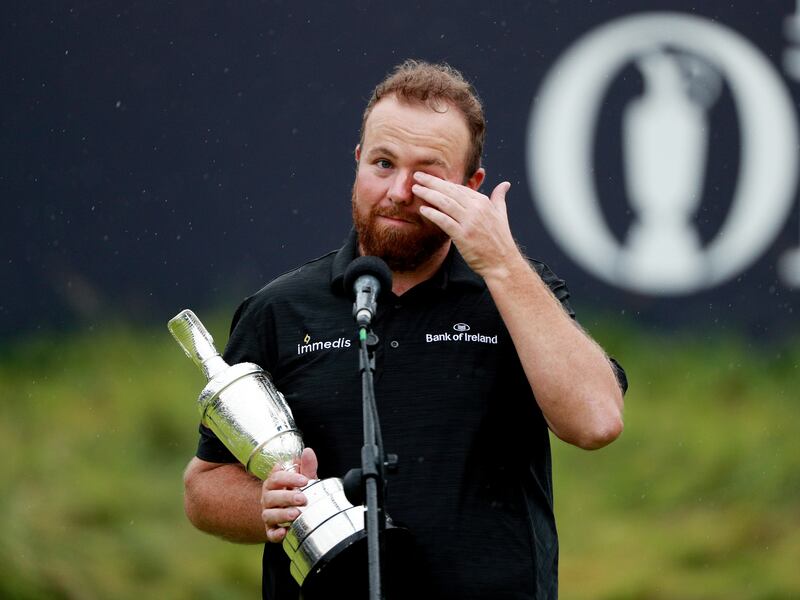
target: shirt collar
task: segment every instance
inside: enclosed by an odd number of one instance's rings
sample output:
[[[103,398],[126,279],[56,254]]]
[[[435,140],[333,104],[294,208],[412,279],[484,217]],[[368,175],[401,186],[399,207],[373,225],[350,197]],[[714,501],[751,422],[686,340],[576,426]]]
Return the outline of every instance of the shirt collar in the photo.
[[[429,281],[429,285],[445,290],[451,285],[464,285],[478,287],[485,287],[484,280],[468,266],[454,244],[451,244],[451,248],[442,266]],[[331,287],[334,292],[340,295],[346,295],[343,283],[345,271],[351,262],[359,256],[357,235],[355,229],[351,229],[343,245],[337,252],[334,257],[331,269]]]

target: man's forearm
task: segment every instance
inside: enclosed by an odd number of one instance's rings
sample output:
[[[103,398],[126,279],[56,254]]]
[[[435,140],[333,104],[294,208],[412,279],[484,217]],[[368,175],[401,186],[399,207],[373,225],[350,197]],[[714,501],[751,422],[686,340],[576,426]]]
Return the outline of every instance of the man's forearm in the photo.
[[[188,465],[184,475],[185,494],[184,499],[186,514],[194,526],[203,531],[239,543],[261,543],[267,541],[265,526],[261,518],[261,504],[262,482],[249,474],[238,463],[226,464],[211,463],[195,458]]]
[[[601,348],[570,319],[544,283],[520,255],[507,262],[504,267],[486,278],[491,293],[513,340],[521,362],[542,411],[552,431],[563,440],[586,449],[602,447],[617,438],[622,428],[622,395],[612,367]]]

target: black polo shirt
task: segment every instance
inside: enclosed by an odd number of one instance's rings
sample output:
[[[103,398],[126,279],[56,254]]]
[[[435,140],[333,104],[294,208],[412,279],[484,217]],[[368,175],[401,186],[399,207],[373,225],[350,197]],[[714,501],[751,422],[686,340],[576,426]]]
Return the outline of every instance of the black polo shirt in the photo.
[[[394,520],[410,528],[418,548],[415,566],[408,571],[424,597],[463,599],[550,598],[557,597],[557,536],[554,522],[549,435],[508,333],[483,280],[470,269],[454,246],[438,274],[399,297],[393,295],[379,303],[373,328],[380,340],[376,353],[375,390],[386,451],[400,456],[397,472],[388,475],[387,510]],[[359,465],[362,440],[361,384],[358,368],[357,332],[352,315],[352,302],[342,284],[344,270],[357,255],[357,240],[352,231],[343,248],[281,276],[242,303],[235,316],[225,358],[230,363],[255,362],[271,373],[277,388],[284,394],[307,445],[317,452],[321,478],[339,476]],[[264,556],[264,598],[298,598],[297,586],[289,575],[288,560],[279,544],[266,544]],[[234,462],[234,458],[210,432],[202,428],[197,457],[214,462]],[[567,287],[543,263],[531,262],[570,315]]]

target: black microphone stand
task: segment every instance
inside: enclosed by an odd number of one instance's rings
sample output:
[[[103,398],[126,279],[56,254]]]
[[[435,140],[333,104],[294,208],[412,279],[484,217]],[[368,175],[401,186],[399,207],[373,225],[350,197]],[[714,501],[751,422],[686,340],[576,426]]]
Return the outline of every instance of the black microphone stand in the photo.
[[[391,290],[391,270],[380,258],[372,256],[362,256],[355,259],[345,271],[344,282],[346,289],[352,289],[355,294],[353,314],[358,326],[359,348],[359,360],[362,383],[363,443],[361,454],[361,470],[353,469],[344,476],[345,494],[354,492],[355,482],[360,483],[359,489],[366,498],[366,509],[364,519],[367,541],[369,580],[369,600],[383,600],[381,581],[383,573],[381,558],[384,548],[384,532],[387,528],[387,519],[384,506],[385,484],[384,468],[386,464],[374,390],[373,377],[375,369],[374,349],[378,340],[371,330],[372,319],[376,312],[376,299],[381,290]]]
[[[359,326],[360,362],[362,380],[363,426],[364,443],[361,453],[361,481],[366,497],[365,529],[367,534],[369,579],[369,600],[379,600],[383,598],[381,583],[382,568],[381,561],[383,532],[386,525],[386,518],[384,506],[384,452],[374,392],[373,376],[375,369],[374,348],[378,338],[370,331],[369,326]]]

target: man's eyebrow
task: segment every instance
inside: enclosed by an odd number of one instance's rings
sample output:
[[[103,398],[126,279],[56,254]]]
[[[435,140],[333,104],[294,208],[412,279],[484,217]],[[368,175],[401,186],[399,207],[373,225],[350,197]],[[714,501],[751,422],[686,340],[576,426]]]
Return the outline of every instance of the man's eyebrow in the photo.
[[[397,158],[396,154],[387,147],[383,146],[372,147],[368,152],[368,155],[372,156],[375,155],[382,155],[387,156],[391,158]]]

